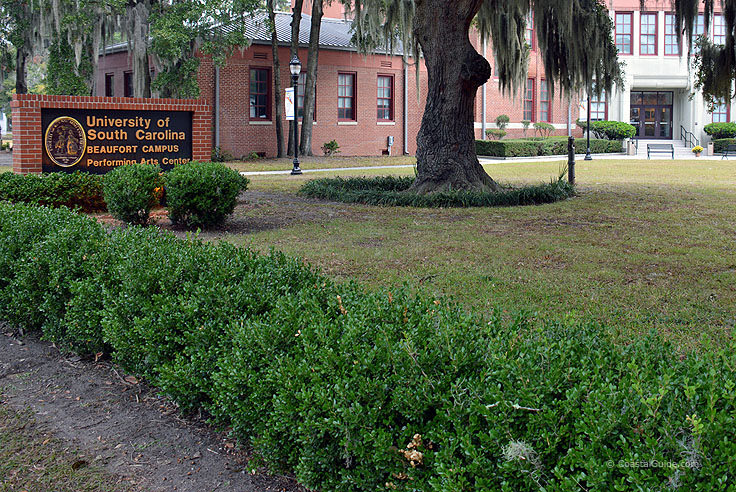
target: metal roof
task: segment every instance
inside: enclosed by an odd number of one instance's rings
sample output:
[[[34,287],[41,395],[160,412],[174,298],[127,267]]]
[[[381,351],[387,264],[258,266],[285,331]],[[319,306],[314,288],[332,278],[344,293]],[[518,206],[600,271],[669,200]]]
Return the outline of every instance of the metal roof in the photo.
[[[352,51],[359,51],[352,41],[354,32],[351,20],[323,18],[321,23],[320,36],[320,48]],[[264,12],[257,12],[245,19],[245,34],[252,44],[271,44],[271,35],[268,25],[268,14]],[[287,46],[291,45],[291,28],[292,14],[285,12],[277,12],[275,21],[277,38],[280,45]],[[303,14],[300,22],[299,44],[306,47],[309,43],[311,24],[311,15]],[[119,43],[105,47],[105,53],[110,54],[128,50],[127,43]],[[220,27],[226,32],[230,32],[240,27],[236,22],[230,25]],[[402,43],[397,42],[393,50],[393,54],[402,55]],[[389,53],[389,49],[377,49],[376,53]]]

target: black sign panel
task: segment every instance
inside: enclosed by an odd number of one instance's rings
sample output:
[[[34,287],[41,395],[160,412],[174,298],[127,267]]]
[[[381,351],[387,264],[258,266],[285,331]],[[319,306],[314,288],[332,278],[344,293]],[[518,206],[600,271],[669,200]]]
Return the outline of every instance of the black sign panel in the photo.
[[[192,113],[184,111],[139,111],[117,110],[53,109],[42,109],[43,172],[71,172],[79,170],[97,174],[103,174],[120,166],[138,163],[158,165],[164,170],[168,170],[179,164],[192,161]]]

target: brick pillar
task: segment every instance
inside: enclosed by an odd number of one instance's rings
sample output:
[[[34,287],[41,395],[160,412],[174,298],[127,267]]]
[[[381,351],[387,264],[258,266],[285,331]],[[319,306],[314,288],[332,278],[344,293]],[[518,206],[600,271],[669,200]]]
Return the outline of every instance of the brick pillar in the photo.
[[[14,95],[11,103],[13,130],[13,172],[17,174],[39,174],[42,170],[42,147],[41,110],[39,104],[26,94]]]

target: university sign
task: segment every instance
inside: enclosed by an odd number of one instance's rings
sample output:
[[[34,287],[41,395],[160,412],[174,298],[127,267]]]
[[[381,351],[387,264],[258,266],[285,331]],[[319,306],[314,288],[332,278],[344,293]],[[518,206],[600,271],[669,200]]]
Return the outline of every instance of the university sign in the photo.
[[[14,132],[13,172],[22,174],[48,172],[73,172],[78,170],[98,174],[102,174],[121,166],[137,163],[157,165],[166,170],[190,161],[210,161],[212,152],[212,109],[208,101],[203,99],[176,99],[101,97],[20,94],[14,95],[11,103]]]
[[[141,163],[161,166],[164,171],[192,160],[192,113],[187,111],[140,111],[43,108],[41,114],[43,141],[43,172],[49,172],[82,170],[97,174],[105,173],[119,166]]]

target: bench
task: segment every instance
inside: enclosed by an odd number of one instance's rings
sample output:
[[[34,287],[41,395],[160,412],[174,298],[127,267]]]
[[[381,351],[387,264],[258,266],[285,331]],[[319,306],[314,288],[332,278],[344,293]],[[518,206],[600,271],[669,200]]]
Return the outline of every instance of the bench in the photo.
[[[647,156],[649,160],[652,153],[660,153],[671,154],[673,161],[674,159],[674,146],[671,144],[647,144]]]
[[[722,154],[722,159],[726,158],[727,160],[729,155],[736,155],[736,144],[729,144],[726,149]]]

